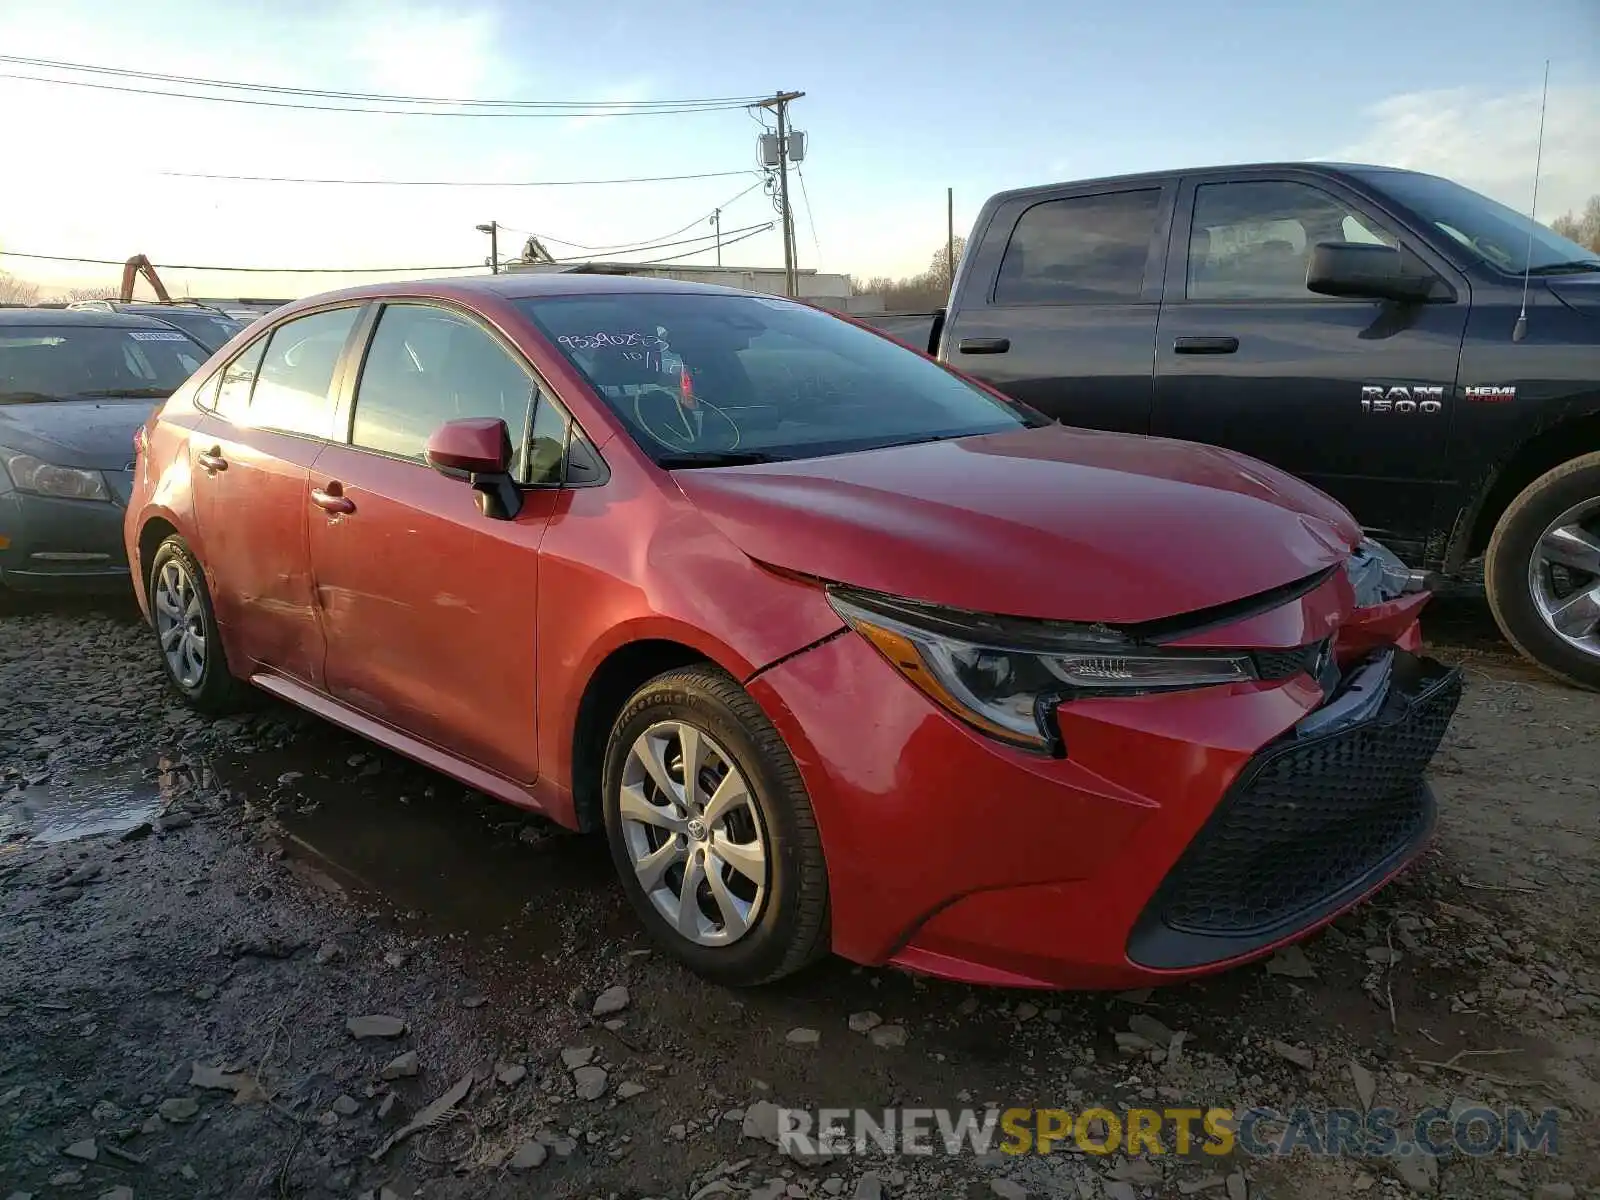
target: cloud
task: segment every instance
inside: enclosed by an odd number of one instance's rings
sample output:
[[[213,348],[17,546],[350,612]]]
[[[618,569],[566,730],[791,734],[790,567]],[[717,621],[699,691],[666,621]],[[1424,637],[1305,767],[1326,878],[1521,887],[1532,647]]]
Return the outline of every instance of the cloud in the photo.
[[[1358,140],[1325,157],[1416,169],[1451,178],[1524,212],[1531,202],[1539,119],[1540,89],[1502,94],[1472,87],[1400,93],[1371,106],[1365,114],[1369,127]],[[1543,220],[1581,208],[1589,196],[1600,192],[1600,85],[1552,86],[1547,110],[1537,216]]]

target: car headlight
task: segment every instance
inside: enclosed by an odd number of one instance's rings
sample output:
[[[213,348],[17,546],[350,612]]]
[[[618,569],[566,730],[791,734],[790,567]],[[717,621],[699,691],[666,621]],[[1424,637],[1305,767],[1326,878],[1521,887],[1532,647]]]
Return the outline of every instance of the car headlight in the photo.
[[[1358,607],[1367,607],[1392,600],[1413,589],[1413,574],[1394,553],[1373,539],[1365,538],[1346,561],[1345,569],[1355,593],[1355,601]]]
[[[52,464],[30,455],[0,449],[0,459],[17,490],[45,496],[85,500],[109,501],[111,497],[104,478],[100,472]]]
[[[830,603],[844,620],[875,647],[906,679],[959,719],[993,737],[1030,749],[1051,750],[1055,737],[1049,715],[1056,704],[1081,696],[1135,695],[1252,680],[1258,676],[1248,655],[1167,650],[1139,644],[1112,627],[995,617],[927,605],[835,586],[828,589]]]

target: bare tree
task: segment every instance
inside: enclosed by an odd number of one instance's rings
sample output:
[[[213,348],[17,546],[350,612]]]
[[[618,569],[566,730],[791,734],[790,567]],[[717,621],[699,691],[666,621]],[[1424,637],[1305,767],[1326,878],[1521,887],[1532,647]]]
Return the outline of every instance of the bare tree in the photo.
[[[35,303],[39,296],[39,288],[37,284],[22,280],[0,271],[0,303],[26,305]]]
[[[929,268],[920,274],[897,280],[886,276],[863,279],[852,277],[852,294],[882,296],[887,311],[911,311],[932,309],[943,305],[948,298],[950,282],[947,249],[941,245],[932,257]],[[958,265],[965,246],[965,238],[956,237],[954,245]]]
[[[1590,197],[1581,214],[1569,213],[1554,219],[1549,225],[1555,232],[1600,254],[1600,193]]]
[[[57,291],[53,299],[69,303],[84,300],[115,299],[119,291],[115,284],[97,286],[65,288]]]

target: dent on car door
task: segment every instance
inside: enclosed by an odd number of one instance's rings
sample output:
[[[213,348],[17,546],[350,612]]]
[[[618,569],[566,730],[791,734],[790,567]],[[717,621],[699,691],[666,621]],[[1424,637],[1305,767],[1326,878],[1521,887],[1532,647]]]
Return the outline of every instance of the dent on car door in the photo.
[[[349,505],[344,511],[313,512],[308,535],[318,603],[327,637],[326,689],[342,703],[476,764],[523,783],[536,778],[534,696],[537,548],[559,489],[527,490],[520,514],[508,521],[484,516],[467,481],[439,474],[424,463],[424,442],[443,422],[471,416],[506,420],[513,446],[522,448],[515,469],[527,483],[533,463],[559,469],[561,437],[549,428],[566,420],[547,397],[540,397],[528,367],[495,333],[465,314],[419,303],[387,304],[378,317],[359,378],[349,393],[347,433],[316,463],[311,482],[322,491],[336,491]],[[541,435],[558,449],[554,457],[526,450]],[[537,398],[532,440],[528,438],[530,407]]]
[[[947,360],[1051,416],[1077,426],[1128,432],[1148,432],[1152,400],[1153,348],[1172,189],[1151,186],[1050,197],[1029,196],[1010,201],[997,211],[969,272],[973,283],[942,336]]]
[[[317,687],[321,683],[324,651],[322,629],[316,615],[306,545],[309,498],[309,468],[321,452],[333,422],[332,389],[348,337],[361,310],[347,307],[298,317],[280,324],[225,367],[213,409],[191,439],[198,512],[204,548],[203,559],[219,621],[236,671],[270,670]]]

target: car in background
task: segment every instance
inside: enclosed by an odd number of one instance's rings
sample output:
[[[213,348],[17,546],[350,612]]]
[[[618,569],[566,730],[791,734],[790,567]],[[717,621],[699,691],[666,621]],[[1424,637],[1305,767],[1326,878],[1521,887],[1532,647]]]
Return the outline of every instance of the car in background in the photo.
[[[186,333],[210,353],[219,349],[246,326],[247,322],[213,307],[190,303],[161,304],[157,303],[124,302],[113,300],[90,300],[73,302],[67,306],[68,310],[117,312],[145,316],[162,321]]]
[[[121,537],[123,510],[130,493],[134,435],[156,405],[181,385],[209,353],[187,334],[162,322],[139,316],[97,311],[0,308],[0,591],[61,593],[128,589],[128,569]]]
[[[172,687],[197,711],[226,711],[252,684],[499,798],[606,837],[625,892],[643,924],[673,955],[710,978],[744,986],[783,976],[825,953],[978,983],[1040,987],[1128,987],[1171,982],[1271,953],[1375,891],[1423,849],[1435,817],[1424,772],[1456,707],[1461,675],[1420,654],[1419,611],[1427,598],[1337,503],[1307,484],[1245,456],[1182,442],[1071,430],[879,334],[814,308],[769,296],[634,277],[529,274],[374,286],[312,297],[276,312],[205,365],[142,430],[125,530],[127,554]]]

